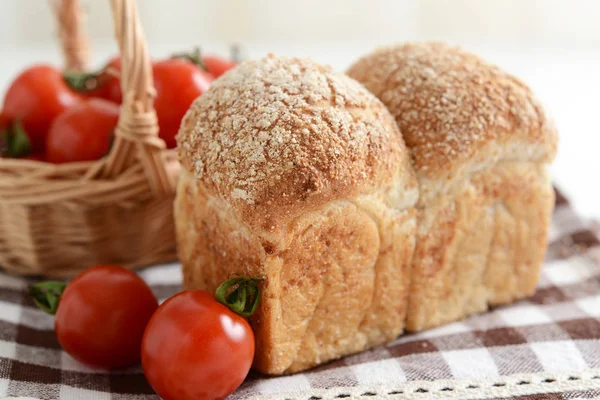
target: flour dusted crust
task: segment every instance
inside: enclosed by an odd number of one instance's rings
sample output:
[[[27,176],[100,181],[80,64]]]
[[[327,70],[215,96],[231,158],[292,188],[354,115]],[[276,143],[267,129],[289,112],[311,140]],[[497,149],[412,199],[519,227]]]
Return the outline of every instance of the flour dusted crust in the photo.
[[[404,143],[393,118],[381,102],[354,80],[309,61],[269,56],[260,60],[245,62],[218,79],[205,94],[196,101],[184,119],[178,138],[180,158],[183,166],[175,204],[175,214],[179,255],[182,262],[185,287],[212,291],[233,273],[265,277],[262,300],[258,311],[251,319],[257,346],[254,368],[269,374],[295,372],[394,339],[402,330],[407,307],[409,270],[415,243],[417,186]]]
[[[411,280],[407,329],[420,330],[446,323],[486,309],[489,304],[503,304],[525,297],[534,291],[545,252],[554,194],[545,167],[556,156],[557,134],[528,87],[510,75],[463,50],[440,43],[409,43],[378,50],[355,63],[348,71],[348,75],[360,81],[386,105],[396,120],[410,153],[419,183],[419,220]]]
[[[462,50],[442,43],[429,42],[425,43],[411,43],[380,49],[356,62],[348,71],[348,75],[357,80],[384,102],[398,123],[406,144],[410,149],[414,165],[420,176],[431,179],[446,178],[466,164],[482,160],[481,151],[487,155],[494,155],[496,160],[500,158],[524,159],[545,162],[552,160],[556,152],[557,138],[556,132],[529,88],[513,76],[486,62],[477,56]],[[524,143],[525,148],[513,147],[505,150],[506,143]]]
[[[246,61],[226,77],[215,81],[210,90],[196,101],[183,124],[186,128],[179,133],[180,158],[185,167],[206,185],[230,203],[245,222],[254,228],[273,232],[300,213],[335,199],[380,186],[393,175],[398,176],[406,187],[414,185],[413,176],[406,158],[404,143],[396,137],[397,130],[389,113],[379,100],[350,78],[307,60],[282,58],[270,56],[257,61]]]

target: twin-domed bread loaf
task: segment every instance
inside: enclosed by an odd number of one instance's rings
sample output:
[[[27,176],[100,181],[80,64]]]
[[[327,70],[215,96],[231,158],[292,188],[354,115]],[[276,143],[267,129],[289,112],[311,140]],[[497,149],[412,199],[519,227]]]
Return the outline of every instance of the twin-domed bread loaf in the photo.
[[[212,291],[232,274],[264,277],[263,295],[258,311],[251,319],[256,339],[255,368],[265,373],[276,374],[298,371],[394,339],[402,330],[407,306],[409,273],[415,239],[417,184],[402,137],[393,118],[381,102],[358,83],[344,75],[306,60],[269,56],[257,61],[244,62],[214,82],[210,89],[196,101],[184,119],[178,138],[180,159],[183,165],[175,207],[178,247],[186,287]]]
[[[372,94],[354,80],[309,61],[271,56],[243,63],[220,78],[194,104],[183,121],[178,138],[180,159],[183,166],[175,207],[178,246],[186,287],[212,291],[233,274],[264,277],[263,297],[257,313],[250,319],[256,336],[255,369],[271,374],[294,372],[391,340],[404,329],[421,330],[530,295],[534,291],[545,252],[554,195],[546,169],[556,153],[557,134],[529,89],[517,79],[467,52],[440,43],[413,43],[378,50],[355,63],[347,73],[366,87]]]
[[[557,135],[529,88],[512,76],[465,51],[439,43],[411,43],[378,50],[354,63],[347,74],[362,83],[386,105],[396,120],[410,153],[419,184],[419,220],[412,272],[407,325],[408,330],[420,330],[458,319],[467,315],[487,309],[488,305],[508,303],[533,293],[544,257],[554,195],[546,168],[556,153]]]

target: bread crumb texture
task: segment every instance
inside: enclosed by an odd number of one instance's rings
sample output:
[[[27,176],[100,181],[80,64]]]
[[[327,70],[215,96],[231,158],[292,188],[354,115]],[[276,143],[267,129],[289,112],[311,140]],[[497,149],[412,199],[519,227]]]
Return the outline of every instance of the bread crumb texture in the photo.
[[[520,141],[542,147],[540,162],[552,160],[556,151],[557,137],[555,130],[529,88],[517,79],[478,57],[459,48],[436,42],[421,43],[410,43],[379,49],[356,62],[348,71],[348,75],[362,83],[386,105],[395,118],[411,152],[415,168],[420,176],[435,176],[438,172],[455,169],[473,157],[477,150],[492,142],[503,144],[510,141]]]
[[[313,209],[333,199],[369,191],[403,173],[411,175],[404,144],[393,118],[381,102],[353,79],[308,60],[270,56],[261,59],[244,62],[215,81],[207,92],[195,102],[184,119],[178,137],[180,159],[183,165],[216,194],[230,203],[242,219],[252,227],[271,229],[308,209]]]

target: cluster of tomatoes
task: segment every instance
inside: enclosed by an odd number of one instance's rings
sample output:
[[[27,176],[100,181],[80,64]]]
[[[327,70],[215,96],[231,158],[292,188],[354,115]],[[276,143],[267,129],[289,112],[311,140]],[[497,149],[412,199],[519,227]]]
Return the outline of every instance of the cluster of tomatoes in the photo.
[[[259,279],[237,276],[225,282],[216,292],[216,298],[207,292],[196,290],[187,290],[173,296],[160,305],[148,285],[135,273],[118,266],[104,265],[90,268],[76,276],[68,285],[62,282],[41,282],[32,286],[30,292],[36,304],[45,311],[55,315],[55,330],[59,343],[67,353],[84,364],[99,368],[112,369],[126,367],[141,360],[146,378],[155,391],[165,400],[204,400],[225,398],[242,383],[249,371],[254,355],[255,345],[253,332],[246,318],[256,310],[260,297]]]
[[[119,115],[122,99],[120,73],[121,60],[116,56],[106,66],[96,73],[63,73],[50,65],[35,65],[24,70],[11,84],[5,96],[0,113],[0,156],[25,158],[54,163],[60,163],[97,160],[108,154]],[[176,146],[175,136],[179,128],[181,120],[193,101],[205,92],[213,80],[235,66],[235,62],[216,56],[202,57],[197,53],[183,55],[154,62],[152,67],[156,96],[154,105],[157,113],[160,136],[170,149]]]

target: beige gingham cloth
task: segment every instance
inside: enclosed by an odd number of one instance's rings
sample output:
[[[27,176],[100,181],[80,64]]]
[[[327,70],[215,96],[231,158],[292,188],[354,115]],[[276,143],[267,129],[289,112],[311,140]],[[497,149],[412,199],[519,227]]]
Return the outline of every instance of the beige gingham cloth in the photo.
[[[559,399],[600,398],[600,243],[592,225],[578,218],[564,197],[558,192],[547,259],[537,292],[532,298],[423,333],[402,336],[386,345],[324,365],[302,374],[271,378],[252,373],[245,382],[230,398],[310,400],[345,399]],[[135,400],[158,399],[147,383],[139,366],[111,373],[90,369],[76,362],[61,350],[53,331],[53,318],[36,309],[26,294],[27,280],[0,273],[0,397],[72,400]],[[159,298],[164,299],[180,290],[181,274],[177,263],[144,269],[139,273],[152,287]]]

